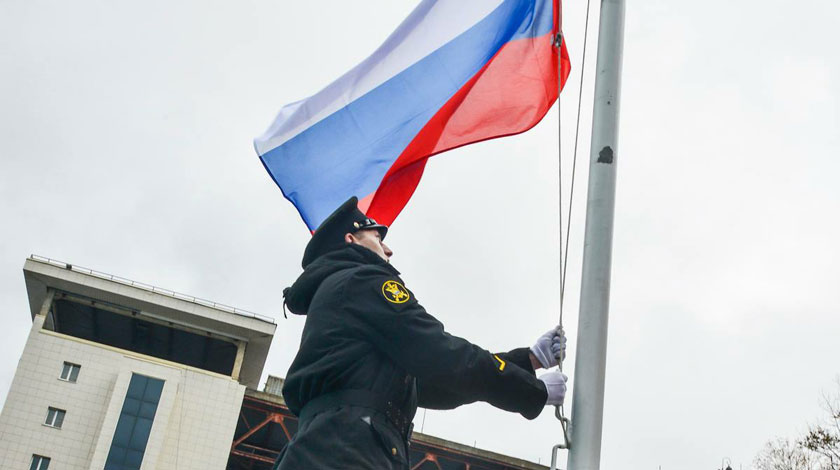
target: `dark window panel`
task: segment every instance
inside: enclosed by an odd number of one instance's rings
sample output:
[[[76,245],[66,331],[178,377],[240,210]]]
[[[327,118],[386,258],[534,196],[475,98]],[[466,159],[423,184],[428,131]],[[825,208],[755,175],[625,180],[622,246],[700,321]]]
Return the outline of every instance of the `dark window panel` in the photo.
[[[105,465],[105,470],[140,470],[144,453],[148,442],[156,411],[165,381],[136,374],[132,374],[127,393]]]
[[[57,321],[56,331],[73,336],[115,347],[226,375],[231,375],[238,347],[231,342],[162,325],[145,321],[135,317],[124,315],[65,299],[58,299],[54,305]],[[70,370],[71,382],[73,376]]]

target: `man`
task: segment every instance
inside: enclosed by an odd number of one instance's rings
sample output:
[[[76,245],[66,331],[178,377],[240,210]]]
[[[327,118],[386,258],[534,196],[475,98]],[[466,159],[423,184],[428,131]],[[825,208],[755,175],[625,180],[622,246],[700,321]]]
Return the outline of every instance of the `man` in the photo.
[[[444,331],[443,325],[425,311],[388,261],[393,252],[382,242],[388,230],[360,212],[355,196],[343,204],[321,224],[306,247],[302,263],[304,271],[291,288],[284,290],[285,303],[293,313],[307,315],[299,351],[289,370],[282,393],[290,410],[300,418],[297,433],[278,459],[275,469],[408,469],[408,442],[416,408],[448,409],[481,400],[504,410],[519,413],[531,420],[547,405],[563,403],[566,376],[556,370],[536,379],[533,369],[557,365],[556,357],[565,347],[565,339],[558,328],[543,334],[534,346],[495,355]]]

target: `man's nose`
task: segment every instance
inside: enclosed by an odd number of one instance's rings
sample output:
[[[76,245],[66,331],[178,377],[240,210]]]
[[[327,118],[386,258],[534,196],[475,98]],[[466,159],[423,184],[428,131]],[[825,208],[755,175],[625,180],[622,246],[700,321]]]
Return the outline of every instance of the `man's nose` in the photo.
[[[392,250],[386,245],[387,244],[382,243],[382,247],[386,256],[391,257],[393,254]]]

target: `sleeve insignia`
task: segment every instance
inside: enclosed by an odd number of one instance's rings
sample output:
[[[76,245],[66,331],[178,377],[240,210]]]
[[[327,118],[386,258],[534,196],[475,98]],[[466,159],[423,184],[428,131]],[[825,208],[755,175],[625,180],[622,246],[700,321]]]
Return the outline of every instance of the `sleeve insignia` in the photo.
[[[506,364],[506,362],[502,360],[499,356],[494,354],[493,356],[499,363],[498,370],[500,371],[504,371]]]
[[[407,302],[410,298],[410,295],[407,289],[400,283],[392,280],[387,280],[382,286],[382,293],[386,300],[391,303],[400,304]]]

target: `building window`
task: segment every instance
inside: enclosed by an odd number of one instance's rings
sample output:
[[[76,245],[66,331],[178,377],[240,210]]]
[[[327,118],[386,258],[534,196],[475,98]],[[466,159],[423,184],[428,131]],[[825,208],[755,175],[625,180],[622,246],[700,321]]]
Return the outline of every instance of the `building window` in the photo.
[[[67,362],[64,362],[60,377],[60,379],[66,381],[76,383],[80,369],[80,365],[75,364]]]
[[[105,466],[105,470],[139,470],[141,465],[164,384],[163,380],[148,377],[137,374],[132,374],[127,393],[116,428]]]
[[[66,411],[57,408],[49,407],[47,416],[44,424],[51,427],[57,428],[61,428],[62,426]]]
[[[31,463],[30,470],[48,470],[50,462],[50,458],[38,455],[33,454]]]
[[[135,312],[128,311],[117,313],[111,310],[123,311],[123,308],[103,308],[97,302],[59,293],[60,298],[54,302],[55,320],[53,331],[110,346],[227,375],[232,374],[238,347],[233,341],[203,332],[198,333],[175,327],[170,323],[150,322],[138,317]]]

